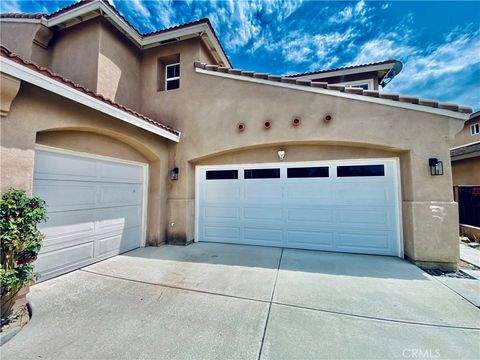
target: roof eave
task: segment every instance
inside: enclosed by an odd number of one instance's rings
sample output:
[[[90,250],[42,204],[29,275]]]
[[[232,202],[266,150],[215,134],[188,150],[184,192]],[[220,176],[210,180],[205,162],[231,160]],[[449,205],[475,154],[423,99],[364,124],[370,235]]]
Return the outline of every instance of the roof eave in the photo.
[[[399,108],[444,116],[461,120],[469,119],[470,113],[462,113],[454,111],[415,104],[391,100],[389,99],[360,95],[322,88],[314,87],[282,82],[273,81],[264,79],[221,72],[207,70],[199,67],[195,67],[195,71],[198,73],[232,79],[242,81],[250,82],[289,89],[320,94],[372,103]]]
[[[341,76],[355,74],[371,72],[384,70],[389,71],[394,65],[393,61],[392,63],[367,66],[347,69],[341,69],[329,71],[326,71],[314,74],[302,75],[296,76],[291,74],[289,77],[297,79],[303,79],[308,80],[325,78],[337,76]]]
[[[185,37],[198,36],[202,34],[206,34],[215,51],[212,51],[209,45],[209,49],[219,63],[223,66],[231,67],[231,64],[208,21],[182,28],[169,30],[162,33],[143,36],[121,16],[112,8],[102,1],[93,1],[73,8],[60,14],[55,15],[50,18],[43,17],[40,19],[1,18],[0,21],[41,23],[48,27],[53,27],[57,26],[62,28],[75,25],[80,22],[94,18],[102,15],[137,46],[142,49],[157,46],[161,46],[164,41],[175,39],[181,40]]]

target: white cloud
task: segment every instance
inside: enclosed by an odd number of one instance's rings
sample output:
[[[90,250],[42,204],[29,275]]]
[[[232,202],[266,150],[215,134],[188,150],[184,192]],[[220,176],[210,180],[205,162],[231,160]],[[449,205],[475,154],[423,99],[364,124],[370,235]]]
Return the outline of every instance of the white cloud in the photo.
[[[150,13],[148,9],[144,6],[140,0],[130,0],[131,5],[132,4],[134,11],[138,12],[141,16],[148,17],[150,16]]]
[[[16,13],[21,12],[21,0],[15,1],[11,1],[3,0],[1,1],[0,2],[0,12],[5,13]]]

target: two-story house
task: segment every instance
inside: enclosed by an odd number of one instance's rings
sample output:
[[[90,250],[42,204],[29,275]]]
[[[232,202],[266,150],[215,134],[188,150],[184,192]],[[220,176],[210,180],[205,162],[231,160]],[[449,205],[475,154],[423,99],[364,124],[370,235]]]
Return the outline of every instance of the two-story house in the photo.
[[[271,75],[233,68],[210,22],[206,19],[147,34],[140,34],[110,3],[96,0],[83,1],[52,14],[3,14],[1,18],[1,190],[12,187],[30,190],[47,200],[49,219],[43,230],[47,236],[36,267],[44,279],[141,246],[202,241],[272,246],[405,257],[425,265],[455,267],[459,258],[457,205],[453,200],[449,152],[455,136],[472,110],[467,107],[377,91],[399,72],[402,64],[394,60],[378,63],[292,76]]]

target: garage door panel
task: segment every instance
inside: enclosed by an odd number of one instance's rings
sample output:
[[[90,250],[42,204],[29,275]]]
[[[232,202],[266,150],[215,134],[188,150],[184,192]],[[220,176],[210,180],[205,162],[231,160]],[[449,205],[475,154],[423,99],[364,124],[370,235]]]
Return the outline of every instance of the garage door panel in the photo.
[[[89,263],[94,259],[94,241],[90,241],[85,243],[72,246],[68,246],[44,253],[40,253],[35,263],[35,271],[41,274],[43,278],[52,274],[62,273],[62,270],[66,268],[68,269],[75,268],[78,264]]]
[[[38,259],[35,263],[36,271],[40,272],[43,280],[114,255],[140,246],[143,226],[143,168],[139,166],[77,156],[38,150],[35,159],[35,172],[42,178],[34,178],[34,193],[46,200],[49,219],[38,228],[45,233],[46,237]],[[79,164],[90,171],[94,168],[94,174],[90,173],[88,181],[74,170],[69,169],[68,159],[74,167]],[[45,173],[50,174],[48,179],[43,178]],[[115,180],[107,181],[107,176]]]
[[[256,204],[261,201],[264,202],[279,204],[282,200],[283,189],[282,188],[282,184],[279,179],[277,180],[260,180],[257,179],[253,180],[244,180],[244,200],[247,204],[252,201]]]
[[[103,163],[98,163],[98,171],[99,181],[110,182],[119,182],[136,183],[141,185],[143,181],[143,169],[138,166],[134,165],[102,162]]]
[[[72,180],[76,180],[80,179],[88,181],[95,181],[97,178],[96,163],[87,158],[79,157],[73,157],[69,155],[43,151],[36,151],[34,175],[35,179]]]
[[[257,206],[255,207],[251,206],[247,206],[243,208],[243,218],[246,220],[259,220],[257,221],[266,220],[278,220],[282,221],[283,217],[283,212],[282,208],[263,205],[265,206]]]
[[[203,214],[203,218],[208,221],[208,220],[223,219],[238,220],[240,217],[240,207],[214,206],[210,206],[205,208],[204,209]]]
[[[267,229],[269,228],[249,227],[245,226],[244,231],[244,238],[245,240],[253,243],[258,241],[263,243],[276,244],[282,244],[283,240],[283,231],[276,228]]]
[[[332,185],[325,179],[316,179],[316,183],[312,183],[312,179],[304,179],[307,180],[302,182],[296,181],[293,183],[289,182],[285,184],[286,191],[286,195],[285,200],[290,203],[292,202],[296,203],[301,202],[305,202],[309,203],[317,201],[326,202],[330,203],[332,200]]]
[[[329,232],[327,231],[310,231],[292,230],[287,232],[287,244],[291,247],[306,248],[311,249],[326,250],[331,250],[334,246],[334,239],[335,235],[333,230]]]
[[[142,200],[141,185],[135,184],[115,184],[113,185],[103,185],[99,186],[99,198],[97,206],[101,207],[128,206],[141,204]]]
[[[48,212],[75,210],[89,208],[96,205],[96,201],[97,187],[91,183],[65,181],[61,182],[54,180],[40,180],[35,182],[35,194],[39,196],[47,202],[48,206]]]
[[[338,223],[342,225],[361,225],[363,228],[365,225],[376,226],[391,227],[392,221],[390,214],[393,210],[385,207],[374,209],[367,209],[360,207],[354,209],[344,208],[336,210],[336,218]]]
[[[377,205],[392,204],[393,198],[389,194],[389,187],[386,187],[379,184],[338,184],[334,189],[334,197],[336,200],[336,205]]]
[[[209,203],[216,203],[229,202],[234,199],[240,200],[240,189],[239,185],[231,181],[215,180],[216,181],[206,181],[203,190],[203,199],[208,200]]]
[[[211,241],[220,240],[240,240],[240,227],[228,226],[205,225],[204,230],[204,237]]]
[[[331,223],[334,219],[334,215],[332,207],[324,206],[314,207],[310,205],[305,207],[287,207],[287,221],[292,222],[301,223],[301,226],[305,226],[305,222],[310,223],[322,223],[320,224]]]
[[[337,246],[342,249],[354,252],[358,252],[358,249],[364,248],[368,248],[370,250],[374,249],[383,251],[390,249],[391,239],[391,234],[388,232],[381,233],[375,232],[371,232],[369,233],[361,230],[355,231],[352,230],[348,232],[341,232],[337,233],[336,242],[337,240]]]
[[[121,253],[132,250],[139,247],[139,243],[138,239],[140,239],[142,235],[142,229],[141,225],[136,227],[130,228],[124,230],[122,234],[122,237],[119,250],[119,253]]]

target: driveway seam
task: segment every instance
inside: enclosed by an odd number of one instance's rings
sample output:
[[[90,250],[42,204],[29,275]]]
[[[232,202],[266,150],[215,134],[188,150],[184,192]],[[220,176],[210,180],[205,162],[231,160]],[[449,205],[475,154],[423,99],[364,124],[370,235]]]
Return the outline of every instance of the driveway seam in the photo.
[[[284,248],[282,248],[282,249],[279,260],[273,288],[271,296],[268,310],[264,327],[261,343],[257,360],[260,360],[262,352],[268,324],[268,322],[272,305],[277,282],[282,259],[284,250]]]
[[[440,284],[463,299],[465,302],[474,307],[476,308],[474,309],[479,309],[477,306],[460,293],[455,290],[445,283],[444,283],[436,277],[429,274],[427,275],[434,281]],[[477,281],[476,279],[474,280],[472,278],[472,281]]]
[[[386,318],[361,315],[332,310],[314,308],[303,306],[273,302],[273,304],[288,307],[307,310],[321,312],[349,317],[353,317],[367,320],[371,320],[385,322],[404,324],[423,326],[447,328],[465,330],[480,330],[480,327],[475,327],[461,326],[451,325],[437,324],[417,322],[405,320],[399,320]]]
[[[92,274],[120,280],[128,281],[148,285],[157,286],[186,291],[219,296],[244,300],[264,303],[269,305],[270,301],[266,300],[255,299],[246,297],[211,292],[204,290],[193,289],[187,288],[171,285],[166,284],[149,282],[138,280],[130,279],[118,276],[99,273],[90,270],[80,269],[76,271],[81,271]]]
[[[211,295],[215,295],[224,297],[250,301],[263,303],[264,304],[269,304],[269,307],[263,335],[259,357],[260,357],[269,317],[272,304],[294,308],[326,313],[368,320],[374,320],[384,322],[434,327],[469,330],[480,330],[480,327],[469,327],[450,325],[426,323],[377,317],[347,313],[339,311],[315,308],[304,306],[274,302],[273,299],[281,263],[281,259],[283,255],[283,249],[282,251],[272,293],[270,301],[250,298],[233,295],[223,294],[201,290],[192,289],[170,285],[130,279],[117,276],[99,273],[89,270],[83,269],[79,269],[76,271],[81,271],[95,275],[102,276],[119,280],[128,281],[148,285],[164,287],[173,289],[193,292]],[[435,281],[439,282],[436,278]],[[471,302],[470,305],[474,306]],[[446,287],[443,283],[442,285]],[[464,301],[468,302],[462,298]]]

